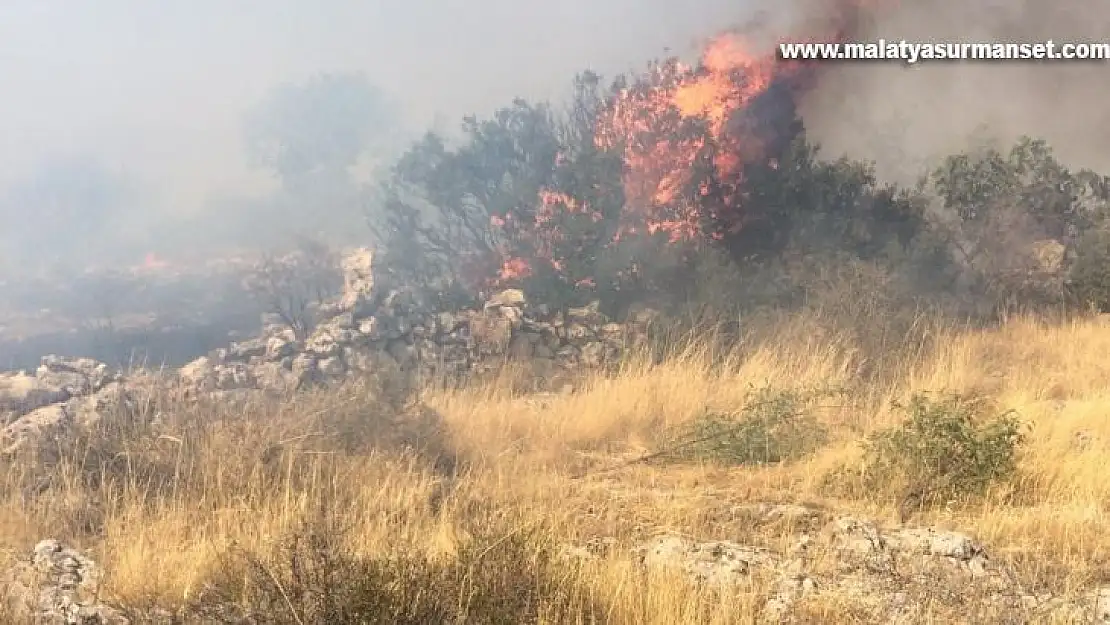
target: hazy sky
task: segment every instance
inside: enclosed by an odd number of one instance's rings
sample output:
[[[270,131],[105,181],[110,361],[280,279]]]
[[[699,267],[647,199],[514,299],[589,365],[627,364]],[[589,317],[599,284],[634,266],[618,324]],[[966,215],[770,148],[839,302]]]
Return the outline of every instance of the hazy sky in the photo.
[[[574,73],[587,67],[609,74],[642,64],[668,47],[678,51],[744,17],[743,2],[732,0],[562,0],[547,2],[512,0],[172,0],[2,0],[0,10],[0,186],[27,176],[39,162],[54,156],[80,154],[99,158],[157,195],[157,204],[176,211],[193,209],[210,193],[256,188],[265,176],[246,172],[240,140],[241,114],[278,82],[301,80],[319,71],[363,71],[403,106],[411,126],[426,127],[436,119],[452,127],[463,113],[485,113],[519,95],[535,98],[557,96],[566,90]]]

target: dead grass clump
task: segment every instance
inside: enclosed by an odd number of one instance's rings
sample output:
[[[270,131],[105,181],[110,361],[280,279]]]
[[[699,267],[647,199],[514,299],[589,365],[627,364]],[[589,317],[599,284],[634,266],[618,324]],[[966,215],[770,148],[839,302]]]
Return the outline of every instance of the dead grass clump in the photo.
[[[190,608],[191,616],[217,623],[251,622],[270,625],[320,625],[339,623],[426,625],[445,623],[514,624],[532,622],[599,622],[604,611],[573,561],[559,558],[557,546],[548,529],[535,525],[510,526],[504,519],[492,519],[466,527],[468,536],[450,557],[435,558],[411,546],[400,545],[390,552],[367,555],[349,547],[350,529],[343,519],[323,511],[290,532],[265,553],[238,551],[229,554],[224,566]]]

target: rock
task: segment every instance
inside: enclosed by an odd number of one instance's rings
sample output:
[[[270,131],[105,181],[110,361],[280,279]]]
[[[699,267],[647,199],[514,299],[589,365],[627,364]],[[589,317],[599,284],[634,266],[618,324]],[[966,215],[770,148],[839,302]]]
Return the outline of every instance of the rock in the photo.
[[[579,356],[581,364],[588,367],[597,367],[605,363],[606,358],[605,347],[602,343],[596,342],[592,342],[584,345],[580,348]]]
[[[284,393],[295,389],[297,381],[293,373],[285,368],[280,362],[265,362],[252,367],[252,374],[260,389],[280,393]]]
[[[523,314],[519,308],[511,307],[502,307],[498,309],[502,315],[509,320],[512,330],[516,331],[521,329],[524,325],[524,321]]]
[[[355,321],[353,313],[349,312],[343,312],[328,320],[328,325],[339,330],[353,330],[359,326]]]
[[[342,259],[344,283],[340,296],[313,306],[319,324],[303,342],[278,314],[263,315],[263,326],[257,336],[240,339],[178,369],[176,376],[181,398],[191,399],[253,395],[253,391],[282,393],[315,381],[334,382],[396,366],[427,379],[449,378],[456,382],[503,367],[506,356],[541,373],[536,381],[573,376],[577,367],[600,367],[619,358],[630,332],[627,326],[609,322],[596,303],[554,315],[545,304],[531,305],[521,289],[507,289],[493,295],[479,309],[433,310],[425,305],[431,299],[423,291],[394,285],[382,297],[375,294],[371,252],[363,247]],[[132,406],[131,384],[144,374],[130,374],[127,380],[96,360],[47,356],[32,376],[22,372],[0,374],[0,425],[12,436],[31,437],[46,433],[54,423],[95,424],[106,416]],[[29,416],[32,411],[57,406]]]
[[[449,334],[455,331],[461,325],[462,321],[458,316],[450,312],[440,312],[436,317],[436,323],[438,334]]]
[[[229,390],[248,389],[256,387],[256,382],[250,367],[244,363],[229,363],[215,368],[214,373],[214,390]]]
[[[307,341],[305,347],[307,351],[312,353],[321,358],[337,356],[341,351],[341,347],[340,343],[332,333],[331,328],[325,326],[317,329]]]
[[[54,355],[50,355],[42,357],[40,366],[36,372],[36,377],[54,386],[59,386],[74,395],[96,391],[110,381],[117,380],[118,376],[111,375],[107,364],[88,358],[71,358]]]
[[[382,339],[381,325],[376,317],[371,316],[360,321],[358,328],[359,333],[368,340],[373,341]]]
[[[596,300],[583,307],[571,308],[567,310],[567,317],[570,321],[585,325],[597,327],[608,322],[608,319],[600,311],[600,302]]]
[[[64,429],[72,421],[71,416],[66,410],[64,404],[53,404],[38,408],[18,418],[0,430],[0,452],[7,454],[14,453],[33,440],[41,440]]]
[[[470,318],[469,324],[470,334],[480,352],[486,355],[503,354],[512,339],[512,325],[510,320],[499,314],[487,311]]]
[[[566,329],[566,336],[567,340],[576,345],[581,345],[595,337],[588,327],[580,323],[574,322],[569,325]]]
[[[343,353],[343,359],[351,373],[367,373],[373,370],[374,361],[368,350],[359,348],[345,347]]]
[[[101,571],[94,561],[74,549],[66,547],[56,540],[43,540],[36,545],[28,561],[17,563],[5,576],[5,600],[14,617],[40,622],[70,625],[125,625],[129,622],[120,611],[99,602]]]
[[[520,307],[525,306],[527,302],[524,292],[519,289],[506,289],[497,293],[487,300],[484,306],[486,310],[497,307]]]
[[[215,377],[215,367],[212,361],[209,357],[200,357],[181,367],[178,371],[178,378],[187,386],[203,390],[207,382]]]
[[[72,415],[74,421],[83,426],[94,426],[105,417],[120,415],[122,410],[134,408],[134,404],[131,392],[123,382],[111,382],[91,395],[71,398],[64,405],[68,414]]]
[[[344,280],[343,291],[338,303],[339,309],[351,313],[356,317],[369,312],[369,306],[374,285],[372,252],[367,248],[359,248],[343,258],[341,265]]]
[[[317,359],[306,353],[302,353],[293,358],[290,368],[295,383],[298,387],[314,380],[317,373]]]
[[[715,583],[724,583],[732,581],[739,575],[748,575],[755,567],[773,567],[776,560],[769,550],[741,545],[727,541],[721,541],[698,543],[682,537],[668,535],[659,537],[634,551],[639,557],[640,562],[646,566],[662,566],[677,567],[696,578]]]
[[[346,372],[346,368],[341,358],[337,357],[329,357],[320,360],[317,364],[317,369],[321,375],[332,379],[342,377]]]
[[[283,336],[272,336],[267,339],[265,350],[265,356],[267,360],[275,361],[279,361],[295,354],[297,346],[291,338],[287,338]]]
[[[253,358],[260,357],[267,354],[268,350],[268,341],[261,338],[257,338],[241,342],[233,343],[228,350],[230,359],[243,362],[249,361]]]
[[[23,372],[0,375],[0,410],[23,414],[41,407],[66,400],[70,397],[70,393],[62,387],[54,385],[37,377],[30,376]]]

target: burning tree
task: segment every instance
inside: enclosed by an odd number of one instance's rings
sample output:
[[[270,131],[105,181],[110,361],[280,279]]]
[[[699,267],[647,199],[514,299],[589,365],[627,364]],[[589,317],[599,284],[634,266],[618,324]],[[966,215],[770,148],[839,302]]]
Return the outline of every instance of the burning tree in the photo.
[[[593,128],[602,97],[597,76],[588,73],[577,79],[575,97],[569,109],[557,112],[547,105],[534,105],[519,99],[489,119],[465,118],[463,128],[468,140],[464,146],[450,151],[443,139],[430,133],[401,158],[383,195],[381,218],[372,224],[384,244],[387,269],[426,284],[449,285],[471,293],[511,282],[565,295],[592,284],[599,262],[600,241],[607,240],[623,201],[619,184],[621,161],[592,144]]]
[[[579,76],[569,110],[559,111],[519,100],[489,120],[465,119],[466,144],[452,151],[441,138],[429,134],[400,160],[385,194],[378,230],[385,247],[388,266],[425,282],[435,276],[472,293],[493,286],[520,286],[564,303],[655,283],[671,269],[685,267],[701,248],[722,247],[737,261],[779,252],[802,233],[840,234],[866,253],[874,253],[893,238],[905,243],[921,227],[921,206],[908,195],[878,186],[869,167],[847,161],[819,162],[816,147],[807,143],[794,101],[811,84],[811,67],[750,54],[740,37],[729,33],[712,42],[695,67],[673,59],[653,64],[639,77],[621,77],[605,88],[595,74]]]

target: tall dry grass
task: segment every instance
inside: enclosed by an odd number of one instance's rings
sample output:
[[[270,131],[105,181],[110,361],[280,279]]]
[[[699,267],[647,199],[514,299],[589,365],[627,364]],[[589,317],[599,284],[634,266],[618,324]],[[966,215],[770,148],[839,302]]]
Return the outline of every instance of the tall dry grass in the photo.
[[[985,394],[1032,426],[1022,456],[1021,496],[924,511],[917,523],[959,528],[977,535],[1033,585],[1065,594],[1105,576],[1110,545],[1104,509],[1110,494],[1104,459],[1110,451],[1110,323],[1098,317],[1048,323],[1020,315],[993,329],[966,329],[920,314],[902,322],[819,312],[757,323],[738,341],[727,342],[706,327],[674,336],[663,353],[634,355],[615,374],[591,376],[573,394],[527,397],[516,394],[511,372],[487,384],[460,390],[426,391],[416,407],[399,410],[367,384],[303,394],[286,402],[261,402],[240,408],[188,405],[153,394],[144,411],[159,414],[159,425],[130,419],[63,440],[4,466],[0,479],[0,547],[13,559],[42,537],[58,538],[91,550],[108,573],[108,597],[132,609],[190,609],[194,622],[212,622],[215,605],[253,605],[281,623],[331,623],[357,604],[383,615],[376,622],[439,622],[465,616],[474,622],[752,623],[774,584],[755,575],[739,592],[722,594],[660,572],[641,578],[623,550],[577,568],[553,558],[559,545],[605,537],[625,548],[660,530],[783,548],[796,535],[791,527],[754,528],[730,512],[739,502],[796,500],[893,522],[895,502],[830,496],[821,483],[829,472],[859,457],[861,437],[898,421],[890,404],[924,390]],[[658,446],[662,432],[711,411],[735,411],[758,388],[807,389],[836,388],[839,399],[821,406],[818,417],[830,434],[826,445],[797,463],[758,467],[632,464],[613,468]],[[852,605],[828,596],[805,608],[813,623],[855,619]],[[289,590],[308,579],[328,591],[309,601]],[[323,565],[333,566],[340,576],[315,576]]]

